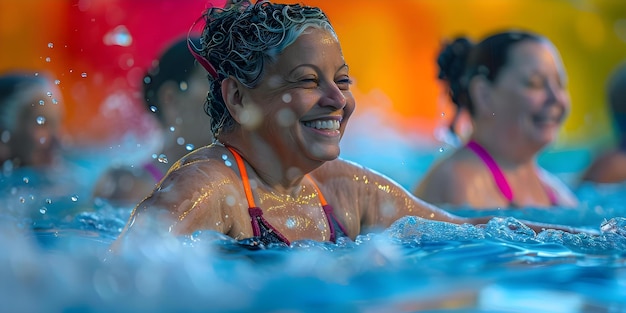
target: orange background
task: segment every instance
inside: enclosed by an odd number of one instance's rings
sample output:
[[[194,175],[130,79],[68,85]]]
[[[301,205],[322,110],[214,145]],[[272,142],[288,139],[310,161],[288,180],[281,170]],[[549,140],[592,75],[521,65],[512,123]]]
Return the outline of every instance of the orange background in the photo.
[[[558,143],[563,146],[580,145],[597,148],[613,140],[605,106],[604,86],[607,76],[616,65],[626,58],[626,2],[621,0],[439,0],[357,1],[304,0],[306,4],[321,7],[328,14],[342,42],[345,56],[355,80],[355,91],[359,107],[357,112],[375,107],[384,112],[382,119],[384,124],[405,133],[431,137],[435,128],[446,123],[452,109],[436,80],[435,59],[442,41],[457,35],[468,35],[477,40],[489,33],[508,28],[521,28],[542,33],[552,40],[560,50],[569,75],[569,86],[572,97],[573,109]],[[65,126],[71,140],[80,146],[116,142],[129,130],[149,136],[150,125],[139,117],[142,110],[137,91],[144,70],[168,42],[185,33],[211,1],[201,0],[2,0],[0,4],[0,71],[18,68],[52,72],[59,80],[67,111]],[[105,37],[123,24],[133,41],[127,46],[105,44]]]

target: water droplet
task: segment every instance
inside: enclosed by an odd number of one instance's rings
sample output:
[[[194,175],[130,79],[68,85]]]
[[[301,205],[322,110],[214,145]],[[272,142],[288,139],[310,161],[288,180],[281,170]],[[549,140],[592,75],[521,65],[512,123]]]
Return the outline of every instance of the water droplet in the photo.
[[[191,151],[196,147],[192,144],[187,144],[185,147],[185,148],[187,151]]]
[[[45,199],[45,203],[50,204],[52,203],[52,200],[50,198],[46,198],[48,199]]]
[[[184,145],[185,141],[184,137],[178,137],[176,140],[177,144],[180,145]]]
[[[25,198],[23,197],[19,197],[19,202],[21,203],[25,203]]]
[[[226,204],[230,206],[231,206],[235,205],[236,201],[234,196],[230,195],[226,197]]]
[[[223,154],[222,157],[223,160],[227,160],[228,158],[229,157],[225,154]]]
[[[37,73],[36,71],[34,74],[35,77],[38,77],[39,75],[38,71]]]
[[[282,99],[283,102],[286,103],[290,103],[292,101],[292,97],[291,94],[290,94],[286,93],[288,94],[283,94]]]
[[[158,157],[158,161],[161,163],[163,163],[167,164],[168,162],[167,156],[164,154],[160,154]]]
[[[150,105],[150,110],[154,113],[158,111],[158,108],[157,107],[152,105],[151,107]]]
[[[46,142],[47,138],[45,137],[41,137],[39,140],[40,144],[44,144]]]
[[[174,126],[170,126],[169,130],[172,132],[176,131],[175,130],[175,127]]]
[[[132,44],[133,39],[127,28],[123,25],[119,25],[109,32],[104,35],[103,40],[105,44],[110,46],[115,45],[126,47]]]
[[[182,91],[186,91],[188,88],[188,83],[185,81],[181,81],[179,85],[180,90]]]
[[[150,84],[151,82],[151,77],[149,76],[145,76],[143,80],[145,84]]]
[[[70,199],[71,199],[72,202],[74,202],[78,201],[78,196],[76,195],[72,195]]]
[[[440,154],[442,152],[444,152],[444,148],[442,147],[440,147],[439,150]]]
[[[43,106],[45,103],[45,101],[43,100],[39,100],[39,105]]]
[[[85,72],[81,73],[81,77],[84,78],[88,77],[87,76],[87,74],[88,73]]]
[[[53,98],[52,101],[52,103],[56,105],[57,103],[58,105],[58,100],[55,98]]]
[[[50,57],[46,57],[45,60],[45,61],[49,63],[50,61],[51,63],[51,58]]]
[[[152,154],[152,159],[157,159],[158,155],[155,153]]]
[[[445,117],[445,112],[442,112],[441,115],[441,117]]]
[[[49,97],[52,97],[52,92],[49,91],[45,94]]]
[[[47,208],[45,207],[41,207],[43,208],[40,208],[39,212],[42,214],[46,214],[47,210]]]
[[[225,163],[226,166],[231,167],[232,165],[232,163],[228,160],[226,160]]]
[[[57,85],[60,85],[61,81],[57,79],[53,82]]]
[[[38,125],[41,125],[45,124],[46,121],[45,117],[41,116],[38,116],[36,119],[36,121]]]
[[[47,46],[49,46],[47,47],[51,49],[55,46],[54,45],[52,42],[49,42]]]
[[[293,229],[296,225],[296,222],[293,217],[289,217],[286,221],[286,223],[285,223],[287,227],[291,229],[292,227]]]
[[[296,123],[296,117],[292,109],[288,108],[283,108],[277,112],[277,120],[279,125],[282,126],[286,127],[293,124],[295,121]]]
[[[27,176],[23,177],[23,182],[27,184],[29,183],[29,177],[25,177]]]

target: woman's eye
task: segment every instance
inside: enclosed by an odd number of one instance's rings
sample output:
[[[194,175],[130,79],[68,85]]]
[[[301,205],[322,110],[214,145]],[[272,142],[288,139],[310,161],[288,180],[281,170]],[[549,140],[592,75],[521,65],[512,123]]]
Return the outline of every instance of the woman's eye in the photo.
[[[319,82],[317,78],[303,78],[298,81],[300,85],[304,87],[309,88],[317,87],[319,84]]]
[[[337,86],[341,89],[344,90],[348,90],[351,84],[352,84],[352,80],[349,78],[344,78],[336,81]]]
[[[532,88],[540,88],[544,86],[544,84],[543,80],[539,79],[531,79],[527,81],[527,85]]]

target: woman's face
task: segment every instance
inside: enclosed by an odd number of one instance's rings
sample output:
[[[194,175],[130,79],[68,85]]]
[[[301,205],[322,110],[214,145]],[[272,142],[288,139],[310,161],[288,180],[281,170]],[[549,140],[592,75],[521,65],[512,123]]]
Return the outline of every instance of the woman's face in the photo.
[[[534,145],[539,149],[555,140],[562,124],[570,109],[570,101],[569,94],[565,86],[566,82],[566,76],[562,62],[554,47],[550,43],[526,40],[510,48],[508,64],[502,69],[496,80],[491,86],[490,91],[491,107],[497,129],[513,139],[527,142]]]
[[[260,118],[250,118],[251,124],[243,127],[257,127],[256,132],[261,140],[268,144],[281,155],[304,154],[307,158],[320,161],[334,160],[339,154],[339,143],[349,118],[355,108],[355,101],[350,89],[349,71],[342,54],[341,48],[337,38],[328,31],[310,27],[294,43],[287,47],[274,63],[266,65],[264,76],[258,87],[249,90],[249,97],[243,97],[244,107],[251,108],[251,116],[260,116]]]

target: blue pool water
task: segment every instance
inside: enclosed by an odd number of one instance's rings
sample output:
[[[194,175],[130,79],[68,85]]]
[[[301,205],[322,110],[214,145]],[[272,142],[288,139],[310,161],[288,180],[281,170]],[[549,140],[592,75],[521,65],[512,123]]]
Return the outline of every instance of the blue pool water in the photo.
[[[480,214],[499,215],[483,227],[461,226],[406,217],[381,232],[361,235],[355,241],[343,240],[335,244],[306,241],[294,243],[290,248],[273,247],[256,251],[245,250],[228,237],[209,231],[198,232],[192,236],[139,238],[142,242],[138,249],[110,255],[108,248],[124,226],[131,209],[102,202],[80,202],[71,194],[43,200],[43,191],[28,190],[26,195],[3,199],[9,208],[0,214],[0,311],[5,312],[414,312],[421,311],[470,312],[626,312],[626,224],[625,185],[598,186],[583,185],[574,189],[582,202],[576,210],[548,210],[528,208],[512,211],[475,212],[467,208],[446,208],[467,216]],[[520,219],[565,224],[597,231],[600,235],[572,234],[549,230],[537,234],[518,223]],[[432,161],[432,154],[422,158],[419,165],[405,163],[409,168],[424,167]],[[35,212],[18,213],[21,206]],[[48,210],[40,211],[42,200]],[[572,173],[563,169],[565,177]]]

